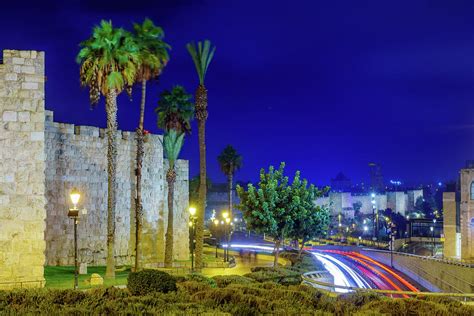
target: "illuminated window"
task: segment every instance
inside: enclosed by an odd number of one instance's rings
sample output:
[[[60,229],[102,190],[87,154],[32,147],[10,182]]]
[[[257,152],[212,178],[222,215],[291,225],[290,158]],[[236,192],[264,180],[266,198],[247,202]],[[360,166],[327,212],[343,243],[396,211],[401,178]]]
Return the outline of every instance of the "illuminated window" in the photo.
[[[474,181],[472,182],[471,183],[471,192],[470,190],[471,196],[471,200],[474,200]]]

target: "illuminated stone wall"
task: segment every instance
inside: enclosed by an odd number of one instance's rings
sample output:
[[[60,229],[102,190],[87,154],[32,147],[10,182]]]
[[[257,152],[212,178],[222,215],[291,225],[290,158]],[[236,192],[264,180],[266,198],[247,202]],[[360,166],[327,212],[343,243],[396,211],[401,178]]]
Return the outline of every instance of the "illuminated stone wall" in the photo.
[[[20,51],[4,50],[3,55],[3,64],[0,64],[0,288],[19,287],[38,287],[44,285],[43,268],[45,260],[44,252],[45,248],[44,236],[46,212],[45,205],[45,184],[44,177],[45,163],[44,140],[44,53],[33,51]]]
[[[470,261],[474,260],[474,194],[470,191],[474,189],[474,169],[461,169],[460,174],[460,185],[461,189],[460,196],[460,223],[461,245],[461,259]]]
[[[107,200],[106,143],[105,130],[88,126],[76,126],[53,121],[53,112],[45,111],[44,92],[44,52],[5,50],[0,68],[0,287],[21,286],[42,286],[44,282],[43,273],[43,264],[54,265],[73,264],[73,225],[66,213],[70,206],[68,195],[72,187],[77,187],[82,193],[80,208],[87,210],[87,215],[82,216],[79,225],[79,260],[94,265],[105,264],[107,224]],[[167,191],[165,177],[167,162],[163,157],[161,135],[149,135],[145,147],[142,194],[144,207],[143,260],[149,267],[158,266],[164,259],[165,231],[167,224]],[[128,264],[134,260],[134,250],[135,146],[134,133],[118,131],[117,136],[119,145],[118,150],[116,232],[116,246],[115,253],[118,264]],[[175,260],[189,259],[188,234],[188,161],[177,161],[177,182],[175,186]]]
[[[78,227],[79,237],[78,241],[80,261],[93,265],[104,265],[106,256],[107,210],[107,140],[105,130],[89,126],[78,126],[54,122],[52,111],[46,111],[46,195],[47,199],[46,258],[48,265],[65,265],[74,263],[73,240],[73,222],[66,216],[69,205],[68,194],[73,187],[77,187],[82,194],[80,208],[87,209],[87,215],[82,216]],[[165,178],[167,163],[163,158],[163,151],[161,143],[162,135],[148,135],[145,145],[145,157],[142,171],[143,175],[142,195],[144,212],[143,221],[143,260],[149,266],[156,266],[158,262],[163,262],[164,250],[164,238],[167,220],[167,190]],[[135,133],[119,131],[117,135],[118,145],[117,194],[115,254],[118,265],[129,264],[134,257],[135,233],[134,201],[135,195]],[[177,180],[175,187],[175,259],[182,260],[188,258],[188,161],[178,161]]]

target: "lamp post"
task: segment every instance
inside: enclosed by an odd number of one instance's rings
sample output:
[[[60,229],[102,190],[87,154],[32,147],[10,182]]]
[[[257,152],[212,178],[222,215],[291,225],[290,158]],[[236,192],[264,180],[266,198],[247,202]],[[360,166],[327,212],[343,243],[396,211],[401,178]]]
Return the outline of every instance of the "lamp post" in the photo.
[[[216,241],[215,254],[215,258],[218,258],[218,244],[220,239],[220,237],[218,241],[218,237],[217,235],[219,234],[216,234]],[[219,225],[219,221],[218,219],[214,219],[214,223],[216,226],[216,232],[217,230],[217,226]]]
[[[372,213],[373,227],[373,231],[372,238],[374,242],[377,239],[376,236],[378,232],[378,212],[376,212],[376,208],[375,193],[371,193]]]
[[[190,216],[190,220],[189,224],[191,228],[191,271],[194,272],[194,258],[195,240],[195,236],[196,216],[196,208],[192,207],[189,208]]]
[[[228,245],[229,247],[227,240],[227,229],[228,231],[227,223],[228,225],[227,218],[228,220],[228,217],[230,222],[229,213],[228,211],[223,211],[222,214],[222,216],[224,220],[223,222],[224,226],[224,240],[226,243],[226,247],[224,247],[224,262],[227,262],[228,252]]]
[[[226,250],[226,262],[230,261],[229,260],[229,255],[230,237],[230,226],[231,220],[228,216],[226,219],[225,217],[226,229],[226,241],[227,245]]]
[[[77,234],[77,227],[79,215],[79,210],[77,207],[77,205],[80,199],[80,195],[79,191],[75,188],[73,188],[70,193],[70,198],[74,208],[70,208],[68,212],[68,217],[74,220],[74,263],[75,267],[74,274],[74,289],[78,289],[78,257]]]
[[[434,236],[434,227],[432,226],[431,225],[430,230],[432,234],[432,255],[434,258],[434,249],[435,245]]]

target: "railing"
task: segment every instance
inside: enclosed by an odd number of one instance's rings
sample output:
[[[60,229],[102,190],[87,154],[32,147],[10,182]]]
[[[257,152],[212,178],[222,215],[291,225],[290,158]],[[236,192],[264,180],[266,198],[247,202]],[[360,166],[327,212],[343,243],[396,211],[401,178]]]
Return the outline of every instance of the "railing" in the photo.
[[[460,266],[472,268],[474,268],[474,263],[470,260],[458,260],[442,258],[429,257],[412,254],[400,252],[396,252],[394,251],[391,253],[403,256],[412,257],[418,258],[424,260],[429,260]],[[368,248],[364,248],[361,250],[369,251],[386,253],[390,254],[390,251],[377,249]]]
[[[420,296],[443,297],[449,297],[458,299],[462,299],[465,301],[474,301],[474,293],[453,293],[431,292],[423,292],[401,291],[389,290],[367,289],[360,288],[354,287],[342,286],[315,280],[307,276],[307,274],[311,274],[313,272],[308,272],[310,273],[305,273],[302,277],[304,283],[314,286],[316,288],[338,294],[334,289],[340,289],[345,290],[349,292],[353,292],[360,291],[358,292],[376,293],[388,295],[392,296],[395,295],[400,296],[404,295],[417,297]]]

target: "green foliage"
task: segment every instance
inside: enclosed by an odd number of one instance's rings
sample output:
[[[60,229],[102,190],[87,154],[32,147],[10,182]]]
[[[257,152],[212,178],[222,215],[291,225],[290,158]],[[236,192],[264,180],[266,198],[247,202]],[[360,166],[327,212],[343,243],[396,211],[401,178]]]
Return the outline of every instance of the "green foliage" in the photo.
[[[133,23],[134,37],[139,53],[139,67],[137,73],[137,80],[139,81],[152,79],[158,77],[169,60],[169,55],[168,51],[171,47],[164,40],[164,33],[162,28],[154,25],[154,22],[147,18],[141,24]]]
[[[248,278],[252,279],[258,282],[273,282],[278,283],[284,285],[295,285],[300,284],[302,280],[299,272],[284,268],[259,267],[256,267],[251,269],[252,272],[245,275],[244,276]]]
[[[365,293],[357,293],[341,296],[337,298],[330,297],[311,287],[303,285],[285,286],[272,282],[256,282],[245,284],[231,283],[222,288],[211,288],[207,284],[196,281],[183,281],[178,284],[179,290],[166,293],[154,292],[146,295],[134,296],[126,289],[108,288],[99,288],[88,291],[33,289],[28,290],[0,291],[0,315],[7,315],[150,315],[293,315],[410,315],[473,315],[474,307],[455,300],[443,298],[395,299]]]
[[[253,283],[256,281],[254,279],[243,276],[237,275],[230,275],[226,276],[214,276],[213,278],[217,284],[218,287],[221,288],[225,287],[231,284],[248,284]]]
[[[154,270],[142,270],[144,271],[131,272],[128,277],[128,283],[127,287],[133,295],[145,295],[149,293],[156,292],[161,292],[166,293],[177,290],[176,283],[176,279],[168,273],[162,271]]]
[[[284,176],[284,170],[285,164],[281,163],[278,170],[271,165],[267,172],[262,168],[260,172],[260,181],[256,186],[249,184],[247,190],[237,185],[237,190],[240,200],[240,204],[236,207],[241,210],[243,214],[249,229],[272,236],[277,243],[287,237],[291,237],[297,239],[307,240],[322,234],[327,228],[329,220],[329,213],[327,207],[314,206],[314,200],[327,192],[328,188],[321,190],[317,189],[314,185],[308,185],[307,180],[301,179],[299,170],[297,171],[291,184],[290,185],[288,177]]]
[[[166,131],[173,129],[181,133],[190,133],[191,129],[190,121],[191,121],[194,115],[194,105],[191,101],[192,95],[188,94],[184,88],[184,87],[177,85],[171,91],[165,90],[161,93],[160,98],[158,102],[158,106],[155,110],[158,116],[158,120],[157,123],[158,127]]]
[[[130,33],[121,28],[114,28],[111,21],[102,20],[99,26],[94,27],[92,34],[90,38],[80,43],[81,49],[76,59],[80,66],[80,81],[83,86],[89,86],[90,92],[91,104],[94,105],[99,101],[99,92],[106,96],[109,90],[114,89],[119,93],[126,87],[132,86],[135,81],[138,68],[140,64],[139,54],[137,45]]]
[[[185,280],[188,281],[194,281],[207,284],[208,285],[212,288],[216,288],[217,286],[216,280],[214,278],[210,278],[198,273],[193,273],[185,276]]]
[[[184,133],[179,134],[173,129],[165,133],[163,137],[163,147],[165,155],[168,159],[170,164],[170,169],[173,169],[176,161],[182,148],[184,141]]]
[[[234,175],[235,172],[241,168],[242,164],[242,156],[238,154],[238,153],[235,148],[228,144],[217,158],[218,162],[223,173],[228,176],[230,175]]]
[[[214,47],[208,39],[203,42],[199,41],[197,45],[193,42],[187,44],[186,46],[188,51],[192,58],[195,65],[196,69],[199,79],[200,84],[203,85],[204,83],[206,74],[209,66],[213,58],[215,51],[215,45]]]

